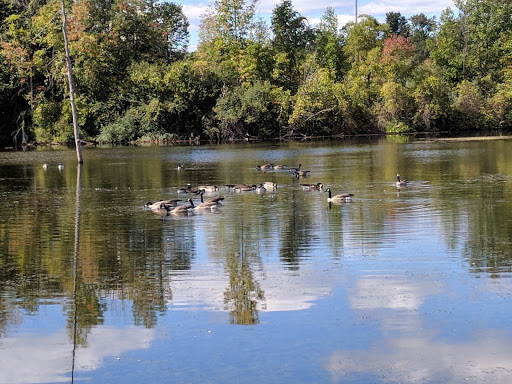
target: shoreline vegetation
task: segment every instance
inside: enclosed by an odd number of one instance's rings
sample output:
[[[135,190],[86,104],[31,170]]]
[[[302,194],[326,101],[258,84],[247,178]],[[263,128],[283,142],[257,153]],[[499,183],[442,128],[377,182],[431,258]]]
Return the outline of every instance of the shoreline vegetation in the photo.
[[[462,132],[457,136],[453,136],[448,132],[438,132],[434,134],[431,132],[417,132],[402,134],[387,134],[383,133],[367,134],[358,134],[342,136],[341,135],[331,136],[311,136],[299,138],[285,139],[281,138],[272,140],[258,140],[258,138],[247,138],[244,140],[235,140],[228,143],[235,144],[258,143],[314,141],[331,140],[337,140],[363,138],[371,138],[400,137],[407,140],[411,137],[422,139],[426,141],[458,142],[473,141],[512,140],[512,132],[499,130],[492,132],[473,131],[471,132]],[[216,142],[204,140],[203,141],[195,140],[158,141],[159,140],[110,143],[101,143],[97,141],[87,141],[81,140],[80,142],[82,147],[104,146],[114,145],[129,145],[140,146],[157,145],[162,146],[185,145],[192,145],[196,146],[212,144],[220,144]],[[0,150],[14,150],[18,147],[26,148],[47,147],[63,147],[74,148],[74,143],[55,142],[49,143],[39,143],[31,142],[17,146],[1,146]]]
[[[188,144],[307,140],[395,134],[436,136],[470,134],[509,129],[512,124],[512,8],[505,2],[494,0],[456,0],[454,9],[446,9],[437,20],[421,13],[407,18],[396,12],[388,12],[383,23],[368,15],[360,15],[357,21],[339,27],[335,10],[328,7],[319,23],[313,26],[285,0],[274,7],[269,24],[256,18],[257,1],[217,0],[202,17],[197,51],[187,52],[189,23],[179,4],[134,0],[78,0],[70,4],[67,31],[75,79],[76,99],[82,144]],[[0,146],[7,147],[48,143],[68,143],[74,141],[72,118],[66,81],[66,64],[60,17],[61,2],[54,0],[26,3],[0,0]]]

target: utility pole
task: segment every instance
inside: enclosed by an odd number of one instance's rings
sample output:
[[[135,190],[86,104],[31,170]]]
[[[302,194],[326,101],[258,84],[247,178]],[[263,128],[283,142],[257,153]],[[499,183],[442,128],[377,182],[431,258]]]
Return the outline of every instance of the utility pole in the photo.
[[[69,51],[69,46],[67,32],[67,21],[66,16],[65,5],[64,0],[61,0],[62,7],[63,27],[63,34],[64,38],[66,59],[68,74],[69,87],[70,101],[71,105],[73,122],[75,142],[78,163],[81,164],[83,163],[80,141],[78,122],[78,116],[76,107],[74,99],[74,86],[71,61]]]

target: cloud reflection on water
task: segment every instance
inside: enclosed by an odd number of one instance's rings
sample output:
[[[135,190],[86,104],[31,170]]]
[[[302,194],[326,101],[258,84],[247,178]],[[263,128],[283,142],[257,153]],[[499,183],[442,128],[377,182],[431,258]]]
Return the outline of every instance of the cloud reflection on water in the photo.
[[[403,277],[379,276],[374,278],[366,277],[358,280],[349,296],[350,307],[363,317],[369,316],[378,323],[383,336],[367,349],[344,349],[336,350],[324,360],[324,366],[331,375],[334,382],[342,382],[348,375],[361,374],[375,374],[385,382],[425,383],[429,382],[472,383],[493,382],[512,382],[512,370],[509,365],[512,358],[512,339],[509,332],[492,329],[482,329],[471,333],[467,339],[439,337],[440,329],[436,329],[436,323],[429,321],[420,310],[427,296],[445,293],[440,281],[411,281]]]
[[[16,384],[21,383],[29,383],[70,382],[70,372],[72,364],[72,352],[73,346],[70,342],[67,334],[63,331],[59,331],[52,334],[44,335],[36,335],[28,333],[23,334],[18,337],[10,337],[2,340],[0,351],[0,360],[2,364],[2,369],[0,373],[0,383]],[[101,366],[104,359],[111,357],[116,357],[128,351],[149,348],[150,344],[155,338],[155,330],[133,327],[121,329],[104,326],[92,328],[87,340],[87,348],[79,348],[76,354],[75,371],[85,372],[94,370]]]
[[[389,309],[416,311],[424,301],[425,297],[429,295],[439,294],[443,292],[443,286],[441,282],[437,281],[426,281],[412,282],[403,277],[389,276],[380,276],[373,278],[363,278],[357,281],[356,286],[353,291],[349,296],[349,300],[352,308],[356,310],[364,310]]]
[[[332,375],[333,381],[337,382],[347,374],[372,372],[382,377],[384,382],[426,383],[431,382],[457,383],[461,382],[480,383],[484,382],[501,383],[512,382],[512,371],[509,366],[512,358],[512,342],[509,332],[492,330],[486,330],[481,332],[472,339],[458,342],[450,342],[443,340],[435,340],[430,337],[412,337],[393,338],[377,343],[368,350],[339,350],[332,353],[325,363],[325,367]]]
[[[336,268],[328,270],[303,270],[299,271],[279,270],[259,271],[255,272],[255,278],[264,294],[264,298],[258,301],[257,309],[261,311],[283,311],[302,310],[310,308],[315,301],[330,294],[336,283]],[[224,268],[220,265],[215,266],[209,265],[207,269],[200,268],[192,270],[189,274],[181,274],[172,278],[171,286],[173,299],[170,303],[170,309],[179,309],[184,306],[195,307],[207,307],[213,310],[222,311],[227,309],[224,294],[229,284],[229,278],[224,272]]]

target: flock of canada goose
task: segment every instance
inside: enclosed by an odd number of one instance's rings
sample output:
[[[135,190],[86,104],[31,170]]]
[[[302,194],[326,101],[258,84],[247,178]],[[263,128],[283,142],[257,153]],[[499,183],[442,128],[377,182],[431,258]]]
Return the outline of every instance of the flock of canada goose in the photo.
[[[219,187],[212,185],[203,185],[193,186],[189,184],[187,186],[178,188],[178,193],[200,196],[200,202],[197,206],[189,196],[183,204],[183,199],[160,200],[156,202],[146,202],[145,207],[153,211],[162,215],[187,215],[195,211],[203,211],[207,210],[214,211],[221,205],[225,197],[219,196],[205,200],[203,195],[206,193],[214,193],[219,191]],[[354,194],[350,193],[346,193],[333,195],[330,188],[324,189],[323,183],[320,182],[316,183],[300,183],[302,189],[306,191],[322,191],[328,193],[327,202],[337,204],[351,202]],[[267,181],[262,182],[258,185],[238,184],[229,184],[225,185],[226,190],[230,192],[251,192],[264,193],[268,190],[275,191],[277,188],[277,183]],[[310,171],[301,169],[302,163],[296,168],[289,168],[284,165],[275,165],[271,163],[257,165],[255,169],[264,171],[271,170],[290,170],[292,175],[298,178],[306,178]],[[397,190],[408,185],[408,181],[401,178],[400,174],[396,174],[396,184]],[[181,163],[176,166],[177,171],[182,171],[186,168]],[[64,170],[64,164],[60,161],[57,166],[59,171]],[[42,167],[46,172],[49,168],[49,165],[45,162]]]
[[[172,215],[186,215],[200,211],[216,211],[222,204],[224,197],[220,196],[207,199],[204,198],[204,194],[215,193],[220,190],[218,186],[212,185],[203,185],[193,186],[189,184],[184,187],[178,188],[178,193],[190,196],[185,199],[179,199],[161,200],[154,202],[150,201],[145,204],[145,207],[163,216]],[[355,194],[349,193],[345,193],[333,195],[330,188],[324,189],[323,183],[319,182],[317,183],[300,183],[302,189],[306,191],[322,191],[328,193],[327,202],[334,204],[339,204],[351,202]],[[277,184],[266,180],[258,185],[238,184],[228,184],[224,186],[226,191],[238,193],[249,192],[264,193],[268,190],[273,191],[277,190]],[[269,163],[267,164],[257,165],[255,169],[264,171],[273,170],[290,170],[292,176],[299,178],[306,178],[311,171],[301,169],[302,163],[296,168],[289,168],[284,165],[276,165]],[[396,176],[396,185],[398,189],[406,186],[408,182],[404,181],[398,173]],[[200,197],[200,203],[196,204],[190,197],[195,195]],[[185,168],[181,163],[176,165],[176,170],[184,172]]]

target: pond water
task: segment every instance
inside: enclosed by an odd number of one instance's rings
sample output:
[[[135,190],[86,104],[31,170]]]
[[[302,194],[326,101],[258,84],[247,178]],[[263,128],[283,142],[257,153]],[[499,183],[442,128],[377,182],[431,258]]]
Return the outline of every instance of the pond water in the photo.
[[[328,142],[208,146],[84,148],[84,165],[77,168],[74,150],[55,148],[0,153],[0,383],[374,383],[512,383],[512,140],[427,141],[392,137]],[[188,184],[218,185],[224,200],[220,209],[183,216],[162,216],[143,207],[147,201],[189,197],[177,191]],[[303,190],[301,183],[319,183],[337,193],[354,193],[353,202],[328,205],[326,192]],[[255,184],[265,181],[277,183],[277,189],[264,192],[229,192],[223,185],[240,183]],[[256,165],[265,163],[284,164],[310,171],[308,178],[295,178],[289,170],[258,171]],[[410,182],[398,190],[395,179],[397,171]],[[62,171],[56,167],[60,160],[66,165]],[[178,171],[175,164],[182,163],[186,169]]]

